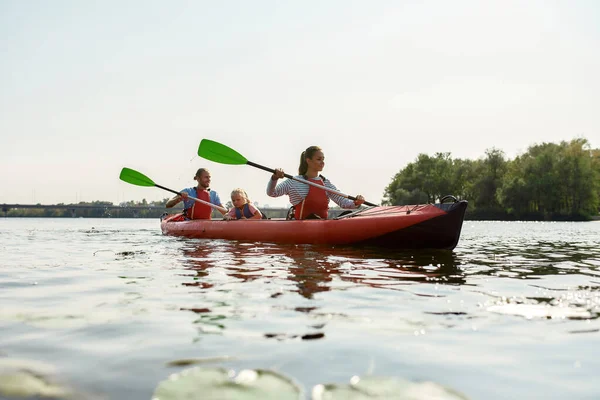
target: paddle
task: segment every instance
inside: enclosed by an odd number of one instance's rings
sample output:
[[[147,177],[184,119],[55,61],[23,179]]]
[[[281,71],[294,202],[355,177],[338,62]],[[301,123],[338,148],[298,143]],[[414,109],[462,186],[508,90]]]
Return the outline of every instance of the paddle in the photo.
[[[236,151],[220,143],[206,139],[202,139],[199,146],[198,155],[209,160],[223,164],[240,165],[249,165],[275,174],[275,170],[252,162],[248,160],[242,155]],[[286,178],[291,179],[310,185],[314,186],[339,195],[348,199],[355,200],[356,198],[343,193],[303,179],[297,178],[288,174],[283,174]],[[375,204],[365,201],[364,204],[371,206],[377,206]]]
[[[124,167],[119,175],[120,179],[128,183],[139,186],[144,186],[148,187],[153,186],[160,188],[178,195],[181,193],[165,187],[164,187],[153,182],[150,178],[139,172],[128,168]],[[224,208],[194,197],[188,195],[188,198],[201,203],[209,206],[223,212],[227,213],[229,211]]]

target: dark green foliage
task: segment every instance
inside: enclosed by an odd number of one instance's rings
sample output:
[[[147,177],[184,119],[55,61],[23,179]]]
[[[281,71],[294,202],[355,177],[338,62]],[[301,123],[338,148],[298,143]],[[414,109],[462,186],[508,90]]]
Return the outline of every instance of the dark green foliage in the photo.
[[[507,160],[501,150],[493,148],[486,151],[485,157],[474,161],[470,160],[452,159],[449,153],[436,153],[433,157],[423,154],[396,174],[384,193],[383,204],[391,205],[410,204],[439,201],[442,196],[450,194],[469,201],[467,219],[579,220],[588,220],[597,214],[600,203],[600,150],[592,149],[587,139],[574,139],[569,142],[537,144],[529,147],[527,152],[512,160]]]

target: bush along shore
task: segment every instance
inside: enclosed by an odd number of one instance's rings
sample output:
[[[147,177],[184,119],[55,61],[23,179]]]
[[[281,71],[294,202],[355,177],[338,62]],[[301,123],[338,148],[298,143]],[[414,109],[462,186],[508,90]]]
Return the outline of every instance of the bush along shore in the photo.
[[[470,201],[465,218],[473,220],[560,220],[583,221],[595,219],[599,216],[600,198],[600,149],[593,149],[586,139],[578,138],[569,142],[537,144],[529,147],[527,151],[512,160],[506,158],[503,151],[493,148],[486,151],[484,156],[476,160],[452,158],[450,153],[421,154],[397,173],[385,190],[383,204],[391,205],[433,203],[448,194]]]

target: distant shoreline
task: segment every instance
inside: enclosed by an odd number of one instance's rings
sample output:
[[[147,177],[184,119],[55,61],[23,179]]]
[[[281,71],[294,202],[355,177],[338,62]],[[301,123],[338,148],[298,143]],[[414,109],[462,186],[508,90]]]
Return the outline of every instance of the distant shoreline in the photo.
[[[2,213],[0,217],[9,218],[115,218],[119,219],[126,218],[142,219],[159,218],[165,213],[174,214],[183,212],[180,207],[168,208],[162,206],[152,205],[118,206],[106,204],[88,204],[68,205],[63,204],[53,205],[29,204],[25,205],[17,204],[0,204]],[[527,219],[518,219],[492,213],[471,212],[467,209],[464,221],[527,221],[550,222],[575,222],[600,221],[600,214],[587,219],[561,218],[538,218],[534,215]],[[278,207],[259,207],[269,218],[285,218],[288,208]],[[337,208],[330,208],[330,218],[342,210]],[[218,220],[222,215],[215,211],[211,217]]]

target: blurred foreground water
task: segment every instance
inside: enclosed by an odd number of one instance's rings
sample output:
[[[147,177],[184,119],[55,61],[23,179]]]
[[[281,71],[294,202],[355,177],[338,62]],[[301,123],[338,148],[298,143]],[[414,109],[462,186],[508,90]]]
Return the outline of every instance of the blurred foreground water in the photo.
[[[157,219],[0,219],[0,398],[15,398],[14,383],[31,389],[20,394],[36,399],[43,394],[56,398],[149,399],[169,376],[181,377],[190,371],[227,371],[229,379],[244,370],[269,370],[282,382],[288,379],[302,392],[299,398],[317,398],[323,390],[342,393],[352,380],[382,379],[390,388],[398,381],[431,382],[463,399],[600,399],[598,346],[600,342],[600,223],[466,222],[457,248],[452,252],[384,252],[372,249],[319,247],[184,239],[162,236]]]

